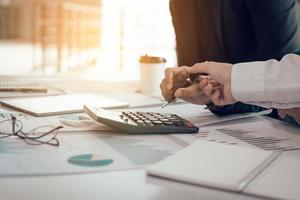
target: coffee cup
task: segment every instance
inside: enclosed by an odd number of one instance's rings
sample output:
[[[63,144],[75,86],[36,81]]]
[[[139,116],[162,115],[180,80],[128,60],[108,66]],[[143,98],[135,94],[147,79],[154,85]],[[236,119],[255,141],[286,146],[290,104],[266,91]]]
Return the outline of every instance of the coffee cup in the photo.
[[[140,68],[141,88],[141,92],[145,94],[155,96],[160,94],[160,84],[162,80],[164,77],[164,71],[166,67],[166,62],[167,62],[165,58],[152,56],[145,55],[140,57],[139,62]]]

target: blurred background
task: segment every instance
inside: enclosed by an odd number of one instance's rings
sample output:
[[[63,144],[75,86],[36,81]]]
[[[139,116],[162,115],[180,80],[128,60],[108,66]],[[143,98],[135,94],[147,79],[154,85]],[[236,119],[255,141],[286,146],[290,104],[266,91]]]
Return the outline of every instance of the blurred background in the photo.
[[[169,11],[169,0],[163,0],[91,0],[0,0],[0,75],[46,75],[52,76],[57,75],[105,80],[134,80],[139,78],[138,57],[147,54],[166,58],[169,66],[174,66],[176,62],[175,47],[175,38]]]

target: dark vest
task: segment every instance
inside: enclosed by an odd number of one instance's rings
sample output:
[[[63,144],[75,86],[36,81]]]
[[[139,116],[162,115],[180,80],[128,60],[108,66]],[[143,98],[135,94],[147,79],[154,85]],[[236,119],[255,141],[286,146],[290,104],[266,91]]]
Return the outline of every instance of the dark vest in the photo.
[[[177,49],[178,65],[192,65],[199,62],[208,61],[212,61],[234,63],[272,59],[281,59],[285,54],[299,52],[300,42],[300,34],[297,21],[297,13],[295,0],[170,0],[170,7],[174,28],[175,28]]]

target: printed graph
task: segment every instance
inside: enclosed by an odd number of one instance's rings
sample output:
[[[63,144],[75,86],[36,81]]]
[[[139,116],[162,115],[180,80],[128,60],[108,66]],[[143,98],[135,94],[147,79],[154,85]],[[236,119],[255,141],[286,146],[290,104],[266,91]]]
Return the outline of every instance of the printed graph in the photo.
[[[112,136],[104,136],[106,137],[101,137],[102,141],[103,141],[108,144],[117,151],[129,160],[136,165],[146,165],[155,163],[163,159],[169,155],[172,154],[172,150],[167,148],[165,149],[157,146],[153,144],[145,143],[145,140],[132,138],[128,137]]]
[[[295,145],[287,144],[291,139],[287,137],[281,136],[283,137],[267,136],[258,136],[256,132],[254,131],[249,131],[241,129],[240,129],[221,128],[223,129],[215,129],[218,131],[225,134],[233,137],[240,140],[264,150],[272,150],[289,151],[300,150],[300,147]]]

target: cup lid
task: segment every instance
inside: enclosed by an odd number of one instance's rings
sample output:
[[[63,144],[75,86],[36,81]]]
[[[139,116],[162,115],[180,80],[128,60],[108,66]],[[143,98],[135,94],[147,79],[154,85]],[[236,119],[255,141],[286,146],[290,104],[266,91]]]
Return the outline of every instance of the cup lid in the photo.
[[[166,63],[166,59],[161,57],[149,56],[147,54],[143,56],[140,56],[139,61],[141,63]]]

